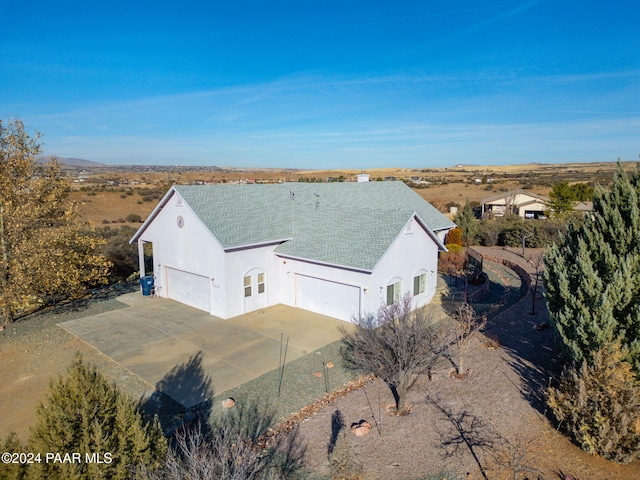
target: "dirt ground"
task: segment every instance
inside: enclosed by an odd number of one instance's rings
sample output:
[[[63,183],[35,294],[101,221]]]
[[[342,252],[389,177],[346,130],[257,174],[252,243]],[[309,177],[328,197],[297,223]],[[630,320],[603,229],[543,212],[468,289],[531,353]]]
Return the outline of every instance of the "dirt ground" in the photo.
[[[29,436],[29,427],[33,425],[36,407],[45,397],[51,380],[63,375],[78,353],[82,355],[84,360],[95,365],[110,379],[117,382],[121,389],[136,400],[153,388],[131,372],[56,325],[59,322],[94,314],[106,310],[125,307],[114,299],[131,288],[127,286],[119,286],[101,293],[99,297],[90,298],[32,315],[27,319],[19,320],[0,333],[0,370],[2,374],[0,381],[0,403],[2,410],[0,417],[0,440],[4,440],[9,432],[16,432],[23,443]]]
[[[513,478],[513,462],[530,469],[527,478],[558,479],[562,473],[579,480],[595,479],[626,480],[640,477],[640,462],[622,466],[586,454],[555,430],[554,422],[545,409],[542,393],[557,370],[557,344],[552,329],[537,331],[532,326],[546,320],[543,299],[537,298],[537,315],[531,315],[531,297],[527,296],[487,324],[487,333],[499,339],[499,349],[488,349],[484,336],[473,341],[465,357],[465,364],[472,370],[464,379],[449,377],[450,366],[444,365],[436,371],[432,381],[421,381],[409,396],[409,403],[414,407],[408,416],[390,416],[384,409],[393,401],[388,388],[378,380],[346,395],[300,424],[301,439],[307,446],[306,462],[312,472],[325,476],[329,474],[328,449],[332,436],[332,416],[339,410],[347,426],[364,419],[373,426],[368,435],[359,438],[349,434],[354,458],[363,465],[366,479],[417,479],[442,471],[454,473],[460,478],[488,479]],[[63,306],[14,325],[0,333],[0,363],[3,375],[0,381],[0,404],[4,406],[0,421],[0,438],[4,439],[9,431],[16,431],[22,440],[26,441],[36,406],[45,396],[50,378],[63,373],[78,351],[136,399],[152,388],[130,372],[56,326],[59,321],[97,313],[102,309],[120,308],[115,298],[121,292],[115,291],[104,299],[74,306],[71,310]],[[493,255],[507,257],[531,269],[515,252],[492,248]]]

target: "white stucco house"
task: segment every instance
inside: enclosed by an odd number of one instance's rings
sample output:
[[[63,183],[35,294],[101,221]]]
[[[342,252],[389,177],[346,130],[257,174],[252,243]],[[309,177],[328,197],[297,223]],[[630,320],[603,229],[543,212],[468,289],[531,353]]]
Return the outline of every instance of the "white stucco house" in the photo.
[[[176,300],[224,319],[280,303],[344,320],[369,312],[376,312],[383,302],[392,303],[407,291],[414,295],[416,307],[429,303],[436,290],[438,251],[445,250],[443,238],[455,224],[402,182],[346,182],[342,183],[288,183],[273,185],[222,185],[172,186],[130,241],[138,243],[141,275],[145,275],[143,252],[145,243],[152,243],[155,295]]]
[[[495,216],[502,216],[506,214],[515,214],[523,218],[537,218],[544,217],[549,202],[549,198],[519,189],[518,189],[486,198],[481,201],[482,213],[483,218],[487,214]]]

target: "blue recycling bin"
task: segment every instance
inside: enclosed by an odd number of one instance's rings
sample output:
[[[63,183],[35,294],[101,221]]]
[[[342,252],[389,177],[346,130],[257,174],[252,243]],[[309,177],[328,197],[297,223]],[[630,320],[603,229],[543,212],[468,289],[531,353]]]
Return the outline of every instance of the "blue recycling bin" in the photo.
[[[144,276],[140,278],[140,283],[142,290],[143,296],[150,296],[153,288],[154,282],[154,277],[152,276]]]

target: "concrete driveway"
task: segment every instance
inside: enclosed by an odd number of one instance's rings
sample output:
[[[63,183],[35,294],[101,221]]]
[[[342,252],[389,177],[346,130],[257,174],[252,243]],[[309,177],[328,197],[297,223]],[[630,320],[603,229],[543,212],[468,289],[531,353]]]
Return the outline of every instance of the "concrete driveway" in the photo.
[[[281,305],[277,305],[227,320],[222,320],[207,313],[167,299],[143,296],[136,292],[118,297],[128,307],[62,323],[61,327],[155,386],[162,385],[162,391],[187,408],[200,403],[203,399],[193,394],[191,389],[179,387],[170,392],[171,384],[189,382],[187,378],[167,383],[167,377],[182,372],[177,367],[192,364],[196,360],[218,394],[277,368],[280,362],[281,336],[289,341],[286,358],[289,362],[339,339],[338,327],[349,325],[345,322],[307,311]]]

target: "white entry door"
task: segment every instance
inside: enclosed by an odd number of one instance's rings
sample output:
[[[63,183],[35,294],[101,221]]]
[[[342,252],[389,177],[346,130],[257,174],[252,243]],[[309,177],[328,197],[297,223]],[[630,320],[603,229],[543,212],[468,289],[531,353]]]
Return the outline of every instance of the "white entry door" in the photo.
[[[167,297],[174,300],[204,311],[211,312],[211,282],[208,277],[172,268],[166,267],[166,274],[167,282],[166,286],[167,292]]]
[[[360,315],[360,288],[356,286],[341,283],[304,275],[296,274],[296,307],[304,309],[346,321],[351,321],[352,317]]]

